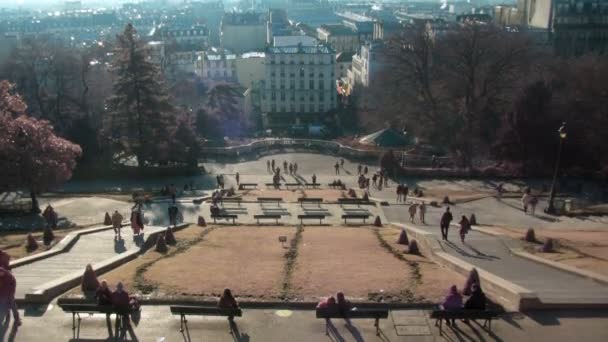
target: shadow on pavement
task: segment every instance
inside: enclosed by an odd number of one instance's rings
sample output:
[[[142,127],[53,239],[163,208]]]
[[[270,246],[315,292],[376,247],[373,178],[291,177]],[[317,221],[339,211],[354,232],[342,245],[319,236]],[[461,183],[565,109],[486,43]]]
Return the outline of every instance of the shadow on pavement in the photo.
[[[564,310],[530,311],[523,313],[528,317],[537,323],[544,326],[560,325],[561,324],[559,320],[561,318],[608,318],[608,311],[599,309],[595,310],[586,310],[583,309],[579,310]]]

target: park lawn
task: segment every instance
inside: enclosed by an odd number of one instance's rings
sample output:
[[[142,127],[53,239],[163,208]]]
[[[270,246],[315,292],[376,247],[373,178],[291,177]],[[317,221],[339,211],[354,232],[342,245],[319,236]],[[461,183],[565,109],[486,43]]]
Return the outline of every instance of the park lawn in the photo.
[[[135,275],[138,268],[145,264],[157,261],[169,254],[177,248],[174,246],[168,246],[168,254],[162,254],[155,251],[154,248],[149,249],[146,253],[131,261],[111,271],[101,275],[97,275],[99,280],[105,279],[113,290],[115,286],[119,281],[123,283],[128,292],[137,292],[135,285]],[[190,225],[173,233],[178,243],[185,244],[199,237],[209,227],[205,228],[194,225]],[[82,292],[79,286],[69,291],[68,295],[81,295]]]
[[[415,297],[424,300],[434,302],[439,302],[443,300],[450,286],[455,284],[459,288],[464,285],[466,278],[460,274],[454,271],[437,264],[429,259],[430,251],[426,250],[424,244],[418,244],[421,255],[412,255],[407,253],[408,247],[397,243],[402,228],[393,226],[389,226],[379,230],[381,237],[385,241],[395,250],[401,252],[403,257],[409,261],[417,263],[420,275],[420,282],[416,287],[414,293]],[[412,237],[408,236],[411,242]]]
[[[158,285],[158,293],[164,295],[203,296],[218,296],[225,288],[229,288],[240,298],[248,297],[265,300],[278,298],[281,294],[286,252],[290,241],[295,235],[296,228],[247,226],[229,227],[216,228],[205,236],[204,240],[173,257],[161,259],[148,268],[144,275],[146,281]],[[288,241],[284,247],[278,240],[279,236],[286,236]]]
[[[55,239],[53,244],[48,247],[43,244],[42,239],[43,233],[40,231],[32,232],[32,234],[38,243],[39,246],[36,250],[29,252],[25,249],[26,243],[26,239],[29,231],[13,231],[0,233],[0,249],[11,256],[11,261],[28,256],[34,255],[49,250],[54,244],[58,242],[69,233],[80,229],[84,229],[84,227],[74,227],[68,228],[54,230]]]
[[[292,294],[300,300],[316,300],[343,291],[349,299],[367,301],[373,294],[382,293],[391,297],[398,296],[407,288],[412,275],[407,265],[382,248],[372,229],[365,227],[305,227],[298,251],[298,256],[292,280]]]

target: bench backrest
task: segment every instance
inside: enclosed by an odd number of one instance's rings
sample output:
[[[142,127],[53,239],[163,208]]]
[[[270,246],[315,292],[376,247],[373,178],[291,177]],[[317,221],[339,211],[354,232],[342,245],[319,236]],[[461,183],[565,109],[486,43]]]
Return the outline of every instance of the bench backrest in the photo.
[[[305,214],[303,215],[298,215],[298,219],[324,219],[325,217],[325,215],[315,215]]]
[[[362,199],[350,198],[339,198],[338,201],[340,203],[371,203],[371,201]]]
[[[170,309],[172,314],[196,315],[209,316],[229,316],[242,317],[242,310],[239,308],[221,308],[210,306],[171,306]]]
[[[324,200],[321,198],[298,198],[298,201],[301,202],[321,202]]]
[[[358,308],[355,310],[350,310],[346,312],[346,317],[353,319],[386,318],[388,317],[389,310],[382,308]],[[316,318],[344,318],[344,316],[339,310],[330,308],[316,308]]]
[[[96,313],[94,312],[103,313],[112,313],[116,311],[112,305],[85,304],[61,304],[60,306],[64,312],[77,312]]]
[[[253,216],[255,217],[253,218],[266,218],[279,219],[283,216],[276,214],[258,214]]]
[[[257,197],[257,201],[271,201],[275,202],[277,201],[281,201],[284,199],[280,198],[264,197]]]
[[[346,214],[342,215],[342,218],[368,218],[371,216],[368,214]]]

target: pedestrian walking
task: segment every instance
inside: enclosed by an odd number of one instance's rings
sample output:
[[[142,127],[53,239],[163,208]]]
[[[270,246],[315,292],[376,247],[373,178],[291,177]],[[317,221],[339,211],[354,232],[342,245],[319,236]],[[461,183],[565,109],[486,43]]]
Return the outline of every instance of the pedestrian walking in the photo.
[[[424,224],[426,223],[425,220],[426,206],[424,202],[422,202],[419,206],[418,210],[419,212],[420,222]]]
[[[344,164],[345,162],[343,158],[341,158],[340,161],[340,165],[343,169],[344,168]]]
[[[239,172],[236,172],[236,175],[235,175],[237,186],[240,185],[240,176]]]
[[[171,197],[173,201],[175,201],[177,193],[177,192],[176,188],[174,184],[170,184],[169,189],[169,194]]]
[[[460,228],[459,232],[462,244],[463,242],[464,244],[465,236],[470,228],[470,223],[468,219],[463,215],[459,223],[460,224]]]
[[[283,169],[285,174],[287,174],[288,170],[288,165],[287,161],[284,161],[283,164]]]
[[[267,167],[267,171],[270,171],[270,160],[267,160],[266,163]]]
[[[57,228],[58,216],[53,207],[52,207],[49,203],[43,212],[43,216],[45,219],[47,227],[50,227],[51,229],[55,229]]]
[[[453,219],[453,217],[450,211],[451,210],[448,206],[446,210],[443,214],[440,221],[440,225],[441,229],[442,237],[443,240],[448,240],[448,231],[450,224]]]
[[[274,172],[275,168],[275,161],[273,158],[271,162],[272,171]]]
[[[366,165],[364,168],[364,174],[367,175],[368,173],[368,168]]]
[[[402,196],[402,186],[400,183],[396,188],[397,199],[397,203],[401,202]]]
[[[522,205],[525,214],[526,212],[527,214],[528,207],[531,197],[530,192],[530,188],[526,189],[521,199]]]
[[[121,234],[122,222],[124,219],[122,215],[121,215],[116,209],[111,218],[112,223],[114,232],[115,232],[115,239],[117,238],[119,241],[121,238]]]
[[[361,175],[362,173],[362,166],[360,163],[358,166],[358,175]]]
[[[385,175],[384,178],[384,186],[387,187],[388,187],[388,175]]]
[[[372,177],[373,186],[377,186],[377,176],[378,178],[377,174],[374,174]]]
[[[404,203],[408,202],[407,201],[407,197],[409,193],[409,187],[406,185],[404,185],[402,189],[402,198]]]
[[[340,167],[338,162],[336,162],[336,164],[334,166],[336,175],[339,175],[340,174],[339,167]]]
[[[538,197],[533,195],[532,195],[529,201],[531,215],[533,215],[534,217],[535,213],[536,206],[538,203]]]
[[[132,209],[130,222],[131,220],[131,226],[134,235],[139,235],[144,228],[143,221],[143,215],[141,211],[141,207],[139,205],[135,205]]]
[[[410,220],[413,224],[415,222],[415,218],[417,210],[417,204],[415,203],[411,205],[410,206],[408,210],[410,215]]]
[[[293,174],[293,166],[290,162],[288,167],[289,171],[289,174]]]
[[[8,327],[10,323],[10,315],[11,311],[15,322],[12,329],[15,329],[22,324],[17,307],[15,299],[16,289],[16,279],[12,273],[8,269],[0,267],[0,324],[4,326]]]
[[[173,202],[168,208],[169,221],[169,225],[171,225],[176,226],[177,222],[178,211],[179,211],[177,207],[175,202]]]
[[[316,174],[313,174],[312,177],[312,183],[314,187],[314,184],[317,184],[316,180],[317,182],[317,179]]]
[[[295,162],[293,167],[294,171],[294,175],[297,174],[298,164],[296,163]]]

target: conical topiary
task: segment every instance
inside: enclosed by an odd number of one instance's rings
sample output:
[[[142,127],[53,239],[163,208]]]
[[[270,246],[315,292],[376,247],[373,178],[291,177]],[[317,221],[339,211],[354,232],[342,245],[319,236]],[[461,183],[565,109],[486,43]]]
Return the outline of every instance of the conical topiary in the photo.
[[[547,238],[544,243],[542,247],[542,252],[546,253],[550,253],[554,252],[554,243],[553,239],[549,238]]]
[[[467,295],[471,295],[471,288],[473,284],[480,284],[480,280],[479,275],[475,267],[469,273],[468,277],[463,288],[463,294],[469,296]]]
[[[374,226],[378,227],[382,227],[382,224],[380,216],[376,216],[374,223]]]
[[[415,239],[411,239],[413,240],[410,240],[408,248],[408,253],[411,254],[419,255],[420,253],[418,245],[416,240]]]
[[[37,249],[38,248],[38,244],[37,242],[31,233],[30,232],[27,236],[26,241],[26,250],[29,251],[33,251]]]
[[[168,227],[165,233],[165,240],[168,245],[174,245],[177,243],[174,235],[170,227]]]
[[[96,275],[95,271],[93,269],[91,264],[88,264],[85,269],[82,279],[81,286],[81,288],[83,292],[87,292],[96,291],[99,286],[99,282]]]
[[[168,250],[167,244],[165,240],[164,234],[159,234],[157,238],[155,249],[157,252],[162,253],[166,253]]]
[[[408,245],[409,243],[409,241],[406,230],[404,229],[403,228],[399,236],[397,243],[399,244]]]
[[[205,227],[206,225],[206,224],[205,220],[203,216],[198,216],[198,226]]]
[[[44,245],[49,246],[55,238],[51,227],[48,226],[44,228],[43,233],[43,241]]]
[[[450,196],[446,196],[443,198],[443,202],[441,203],[446,204],[451,204],[449,197]]]
[[[530,228],[529,228],[526,233],[524,239],[528,242],[535,242],[537,241],[535,236],[535,232],[534,229]]]
[[[111,217],[110,216],[108,212],[105,213],[104,221],[104,225],[111,225],[112,223]]]
[[[477,222],[475,214],[471,214],[469,220],[470,225],[477,225]]]

